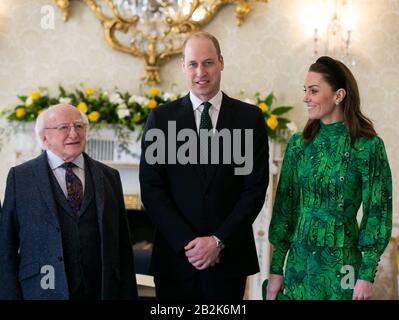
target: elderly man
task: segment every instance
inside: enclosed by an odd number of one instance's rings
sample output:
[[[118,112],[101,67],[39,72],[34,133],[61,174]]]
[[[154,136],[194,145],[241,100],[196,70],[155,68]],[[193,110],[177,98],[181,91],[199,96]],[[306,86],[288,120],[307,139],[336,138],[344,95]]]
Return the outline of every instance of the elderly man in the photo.
[[[8,175],[4,205],[0,220],[0,299],[133,299],[137,298],[137,290],[132,249],[124,204],[122,187],[118,172],[92,159],[83,152],[85,146],[88,126],[87,116],[73,106],[60,104],[50,107],[38,117],[35,130],[39,140],[45,151],[38,157],[11,169]]]

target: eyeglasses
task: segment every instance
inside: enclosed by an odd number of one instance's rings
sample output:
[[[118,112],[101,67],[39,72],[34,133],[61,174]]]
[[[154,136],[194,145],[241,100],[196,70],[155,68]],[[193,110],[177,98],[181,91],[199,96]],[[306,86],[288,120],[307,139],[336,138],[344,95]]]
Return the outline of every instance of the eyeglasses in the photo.
[[[88,125],[87,124],[78,122],[79,123],[68,124],[64,123],[59,125],[55,127],[48,127],[43,129],[52,129],[56,130],[60,133],[64,134],[68,134],[73,126],[74,130],[75,128],[75,132],[79,133],[84,132],[87,128]]]

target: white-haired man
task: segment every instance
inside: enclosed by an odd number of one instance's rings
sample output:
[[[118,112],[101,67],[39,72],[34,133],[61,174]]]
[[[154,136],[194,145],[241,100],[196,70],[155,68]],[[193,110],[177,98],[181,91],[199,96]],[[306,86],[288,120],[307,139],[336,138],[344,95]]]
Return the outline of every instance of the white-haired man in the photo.
[[[88,126],[87,116],[71,105],[60,104],[48,108],[38,117],[35,130],[41,145],[45,151],[37,158],[10,169],[8,176],[3,211],[0,217],[0,299],[137,299],[137,289],[134,268],[134,260],[123,197],[122,185],[117,171],[94,160],[84,153]]]

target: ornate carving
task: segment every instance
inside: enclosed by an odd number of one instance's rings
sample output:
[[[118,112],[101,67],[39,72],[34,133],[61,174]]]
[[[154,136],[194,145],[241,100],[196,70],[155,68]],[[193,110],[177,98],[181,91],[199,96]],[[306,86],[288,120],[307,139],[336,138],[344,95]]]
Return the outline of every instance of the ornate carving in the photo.
[[[101,5],[98,0],[84,0],[87,6],[91,9],[102,24],[104,31],[104,36],[107,43],[111,48],[134,56],[143,59],[145,63],[145,73],[142,79],[149,85],[154,85],[160,83],[160,67],[168,58],[181,53],[183,42],[189,34],[200,29],[209,22],[222,7],[228,4],[236,4],[235,14],[238,26],[241,26],[248,14],[252,9],[250,2],[265,2],[269,0],[181,0],[177,1],[159,0],[146,0],[142,1],[132,0],[119,1],[115,0],[103,0]],[[64,13],[64,20],[67,21],[69,16],[70,0],[54,0]],[[124,34],[130,37],[129,41],[122,41],[118,34]]]

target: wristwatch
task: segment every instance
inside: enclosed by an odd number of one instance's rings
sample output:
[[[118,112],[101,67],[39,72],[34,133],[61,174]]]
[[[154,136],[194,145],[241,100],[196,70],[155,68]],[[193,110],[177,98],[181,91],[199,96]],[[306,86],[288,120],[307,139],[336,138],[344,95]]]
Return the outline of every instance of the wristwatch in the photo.
[[[217,237],[213,235],[212,237],[213,237],[216,243],[217,248],[221,249],[220,250],[224,249],[225,246],[221,240]]]

